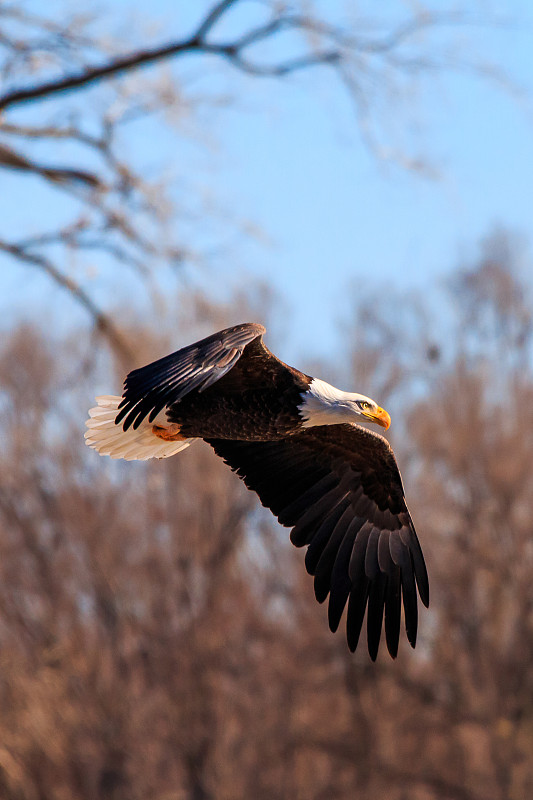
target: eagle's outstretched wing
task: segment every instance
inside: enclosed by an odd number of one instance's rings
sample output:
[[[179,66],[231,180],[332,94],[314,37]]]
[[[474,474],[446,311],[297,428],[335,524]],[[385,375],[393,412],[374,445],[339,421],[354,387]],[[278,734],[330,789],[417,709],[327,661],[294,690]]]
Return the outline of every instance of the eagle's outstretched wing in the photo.
[[[397,655],[400,627],[402,597],[408,641],[414,647],[417,634],[417,590],[425,607],[429,601],[428,579],[423,556],[405,500],[401,479],[392,450],[384,438],[353,423],[310,428],[281,441],[253,442],[210,440],[211,446],[260,498],[261,502],[275,514],[281,524],[292,527],[291,540],[296,546],[308,545],[305,562],[308,572],[313,575],[316,598],[322,603],[329,594],[328,616],[331,630],[336,630],[347,602],[347,638],[350,649],[354,651],[357,645],[366,609],[368,650],[373,660],[377,655],[384,615],[387,646],[392,657]]]
[[[136,430],[149,413],[149,422],[152,422],[160,411],[176,402],[193,390],[203,391],[221,378],[234,367],[241,356],[245,347],[258,337],[262,336],[266,330],[262,325],[254,323],[245,323],[221,331],[154,362],[129,373],[124,383],[124,391],[114,423],[119,424],[123,421],[124,432],[131,426]]]

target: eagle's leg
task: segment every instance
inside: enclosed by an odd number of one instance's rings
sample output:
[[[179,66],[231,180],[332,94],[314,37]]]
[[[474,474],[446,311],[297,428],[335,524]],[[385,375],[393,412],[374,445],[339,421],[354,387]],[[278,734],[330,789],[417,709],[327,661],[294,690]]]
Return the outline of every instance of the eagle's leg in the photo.
[[[171,423],[168,427],[164,427],[156,425],[152,425],[152,433],[159,438],[166,441],[176,441],[185,440],[188,438],[180,434],[180,426],[175,423]]]

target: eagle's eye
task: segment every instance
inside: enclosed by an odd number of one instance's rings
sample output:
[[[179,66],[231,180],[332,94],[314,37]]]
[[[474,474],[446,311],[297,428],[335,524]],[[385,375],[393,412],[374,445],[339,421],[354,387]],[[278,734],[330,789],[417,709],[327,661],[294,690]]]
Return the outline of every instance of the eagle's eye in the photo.
[[[362,411],[363,410],[370,410],[372,407],[371,403],[370,403],[366,401],[359,401],[358,404]]]

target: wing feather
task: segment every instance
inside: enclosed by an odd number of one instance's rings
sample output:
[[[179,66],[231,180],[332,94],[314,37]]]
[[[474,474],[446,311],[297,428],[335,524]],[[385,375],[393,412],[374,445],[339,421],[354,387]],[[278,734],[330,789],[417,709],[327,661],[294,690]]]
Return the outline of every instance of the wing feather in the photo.
[[[353,652],[356,650],[359,640],[364,618],[368,595],[370,582],[366,576],[362,576],[360,580],[355,583],[351,589],[348,603],[347,624],[347,638],[349,649]]]
[[[328,606],[328,619],[330,628],[333,632],[337,630],[339,624],[352,587],[352,582],[345,568],[346,561],[349,557],[354,545],[354,542],[364,520],[351,515],[348,519],[344,534],[340,546],[328,548],[328,559],[324,559],[325,563],[321,563],[321,572],[317,572],[315,579],[315,593],[318,599],[317,585],[320,585],[322,601],[330,594],[330,598]],[[331,560],[333,559],[332,567],[328,570]]]
[[[376,578],[370,581],[369,589],[367,619],[367,641],[369,654],[372,660],[376,659],[378,652],[382,628],[382,623],[384,611],[386,590],[388,579],[387,575],[381,572],[377,572]]]
[[[333,550],[333,558],[331,562],[331,570],[336,552],[334,543],[342,541],[345,531],[353,516],[350,509],[350,498],[345,494],[329,513],[313,535],[306,553],[305,560],[306,568],[309,574],[317,576],[324,568],[323,560],[328,560],[329,551]]]

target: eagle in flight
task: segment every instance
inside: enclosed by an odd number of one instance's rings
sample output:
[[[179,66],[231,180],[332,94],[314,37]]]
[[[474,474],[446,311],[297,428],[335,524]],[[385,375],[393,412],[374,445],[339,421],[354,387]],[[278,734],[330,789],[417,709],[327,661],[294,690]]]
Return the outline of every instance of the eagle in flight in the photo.
[[[400,474],[391,448],[385,438],[358,425],[357,421],[376,423],[386,429],[390,424],[390,415],[370,398],[357,393],[345,392],[283,363],[265,347],[262,337],[266,330],[261,324],[247,323],[228,328],[127,374],[122,397],[100,396],[87,421],[86,443],[102,455],[129,460],[166,458],[188,447],[195,439],[204,439],[285,526],[292,528],[290,538],[295,547],[307,546],[305,566],[313,577],[316,599],[322,603],[329,595],[328,612],[330,630],[336,631],[347,603],[346,628],[349,650],[356,650],[366,611],[368,651],[372,660],[376,659],[384,620],[387,649],[393,658],[397,655],[403,603],[406,634],[411,646],[415,647],[418,623],[417,590],[423,604],[428,607],[429,589],[425,562],[405,500]]]

